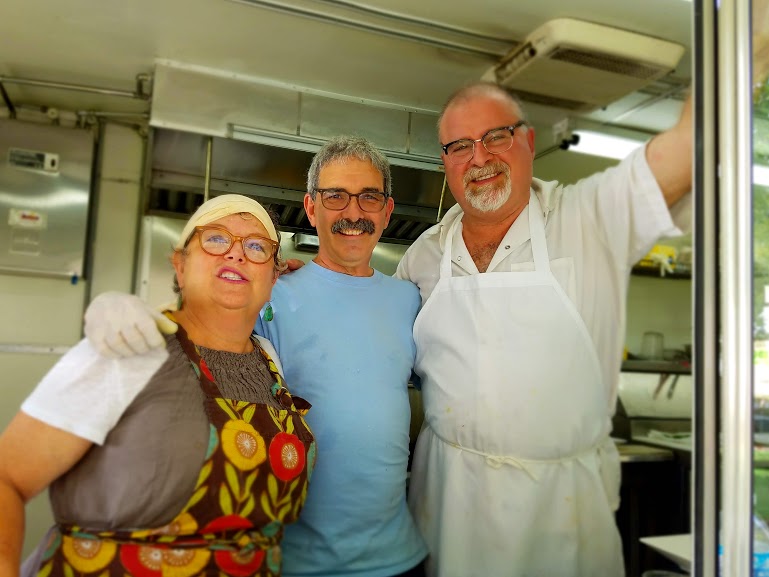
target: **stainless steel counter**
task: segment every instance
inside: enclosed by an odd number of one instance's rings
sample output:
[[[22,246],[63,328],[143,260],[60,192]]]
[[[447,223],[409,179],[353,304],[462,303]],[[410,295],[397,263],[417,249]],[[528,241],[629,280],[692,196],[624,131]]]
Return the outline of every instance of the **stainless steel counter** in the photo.
[[[667,461],[673,460],[674,454],[672,451],[665,448],[638,444],[626,443],[616,445],[620,456],[621,463],[634,462],[644,462]]]

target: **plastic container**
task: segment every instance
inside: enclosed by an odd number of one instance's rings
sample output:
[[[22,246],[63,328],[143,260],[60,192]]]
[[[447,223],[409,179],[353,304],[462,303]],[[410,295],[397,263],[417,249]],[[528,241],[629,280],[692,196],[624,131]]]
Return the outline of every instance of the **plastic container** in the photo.
[[[663,360],[664,344],[664,338],[661,332],[648,331],[643,334],[642,340],[641,353],[642,358],[649,360]]]

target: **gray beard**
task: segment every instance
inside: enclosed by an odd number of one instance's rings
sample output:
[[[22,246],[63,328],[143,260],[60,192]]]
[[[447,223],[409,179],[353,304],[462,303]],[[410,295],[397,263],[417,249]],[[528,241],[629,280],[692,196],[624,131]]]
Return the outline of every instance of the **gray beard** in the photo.
[[[465,197],[469,205],[476,210],[480,212],[493,212],[499,209],[507,202],[511,195],[512,190],[509,176],[501,187],[496,187],[492,185],[481,186],[474,191],[465,188]]]

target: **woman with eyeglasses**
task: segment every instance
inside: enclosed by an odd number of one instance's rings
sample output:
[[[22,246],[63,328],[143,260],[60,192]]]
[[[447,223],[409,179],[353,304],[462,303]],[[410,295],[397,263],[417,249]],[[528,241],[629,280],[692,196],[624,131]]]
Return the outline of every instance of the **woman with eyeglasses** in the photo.
[[[166,336],[166,347],[139,357],[108,359],[100,356],[85,339],[68,352],[43,379],[0,438],[0,575],[19,575],[26,501],[47,487],[56,523],[21,570],[23,576],[54,577],[190,577],[201,574],[240,577],[280,575],[283,526],[296,520],[304,502],[315,457],[315,441],[303,417],[310,405],[287,391],[276,354],[269,342],[251,332],[284,263],[279,252],[279,235],[269,215],[257,201],[237,195],[223,195],[204,203],[186,224],[171,258],[175,273],[174,286],[179,295],[178,310],[164,313],[180,326],[175,334]]]

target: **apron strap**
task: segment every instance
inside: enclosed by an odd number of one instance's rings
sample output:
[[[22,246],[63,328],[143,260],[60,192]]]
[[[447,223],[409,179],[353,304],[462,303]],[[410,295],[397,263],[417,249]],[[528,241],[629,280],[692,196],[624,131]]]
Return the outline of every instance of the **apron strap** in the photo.
[[[217,398],[222,396],[207,365],[200,355],[196,345],[190,340],[183,326],[178,322],[178,329],[175,334],[177,339],[199,378],[201,388],[207,396]]]
[[[451,278],[452,254],[453,240],[455,232],[462,219],[462,215],[459,215],[450,226],[446,236],[443,253],[440,264],[440,273],[439,278]]]
[[[530,194],[530,199],[528,207],[529,213],[529,224],[532,252],[536,271],[550,273],[550,263],[546,240],[544,219],[540,202],[533,190]]]

